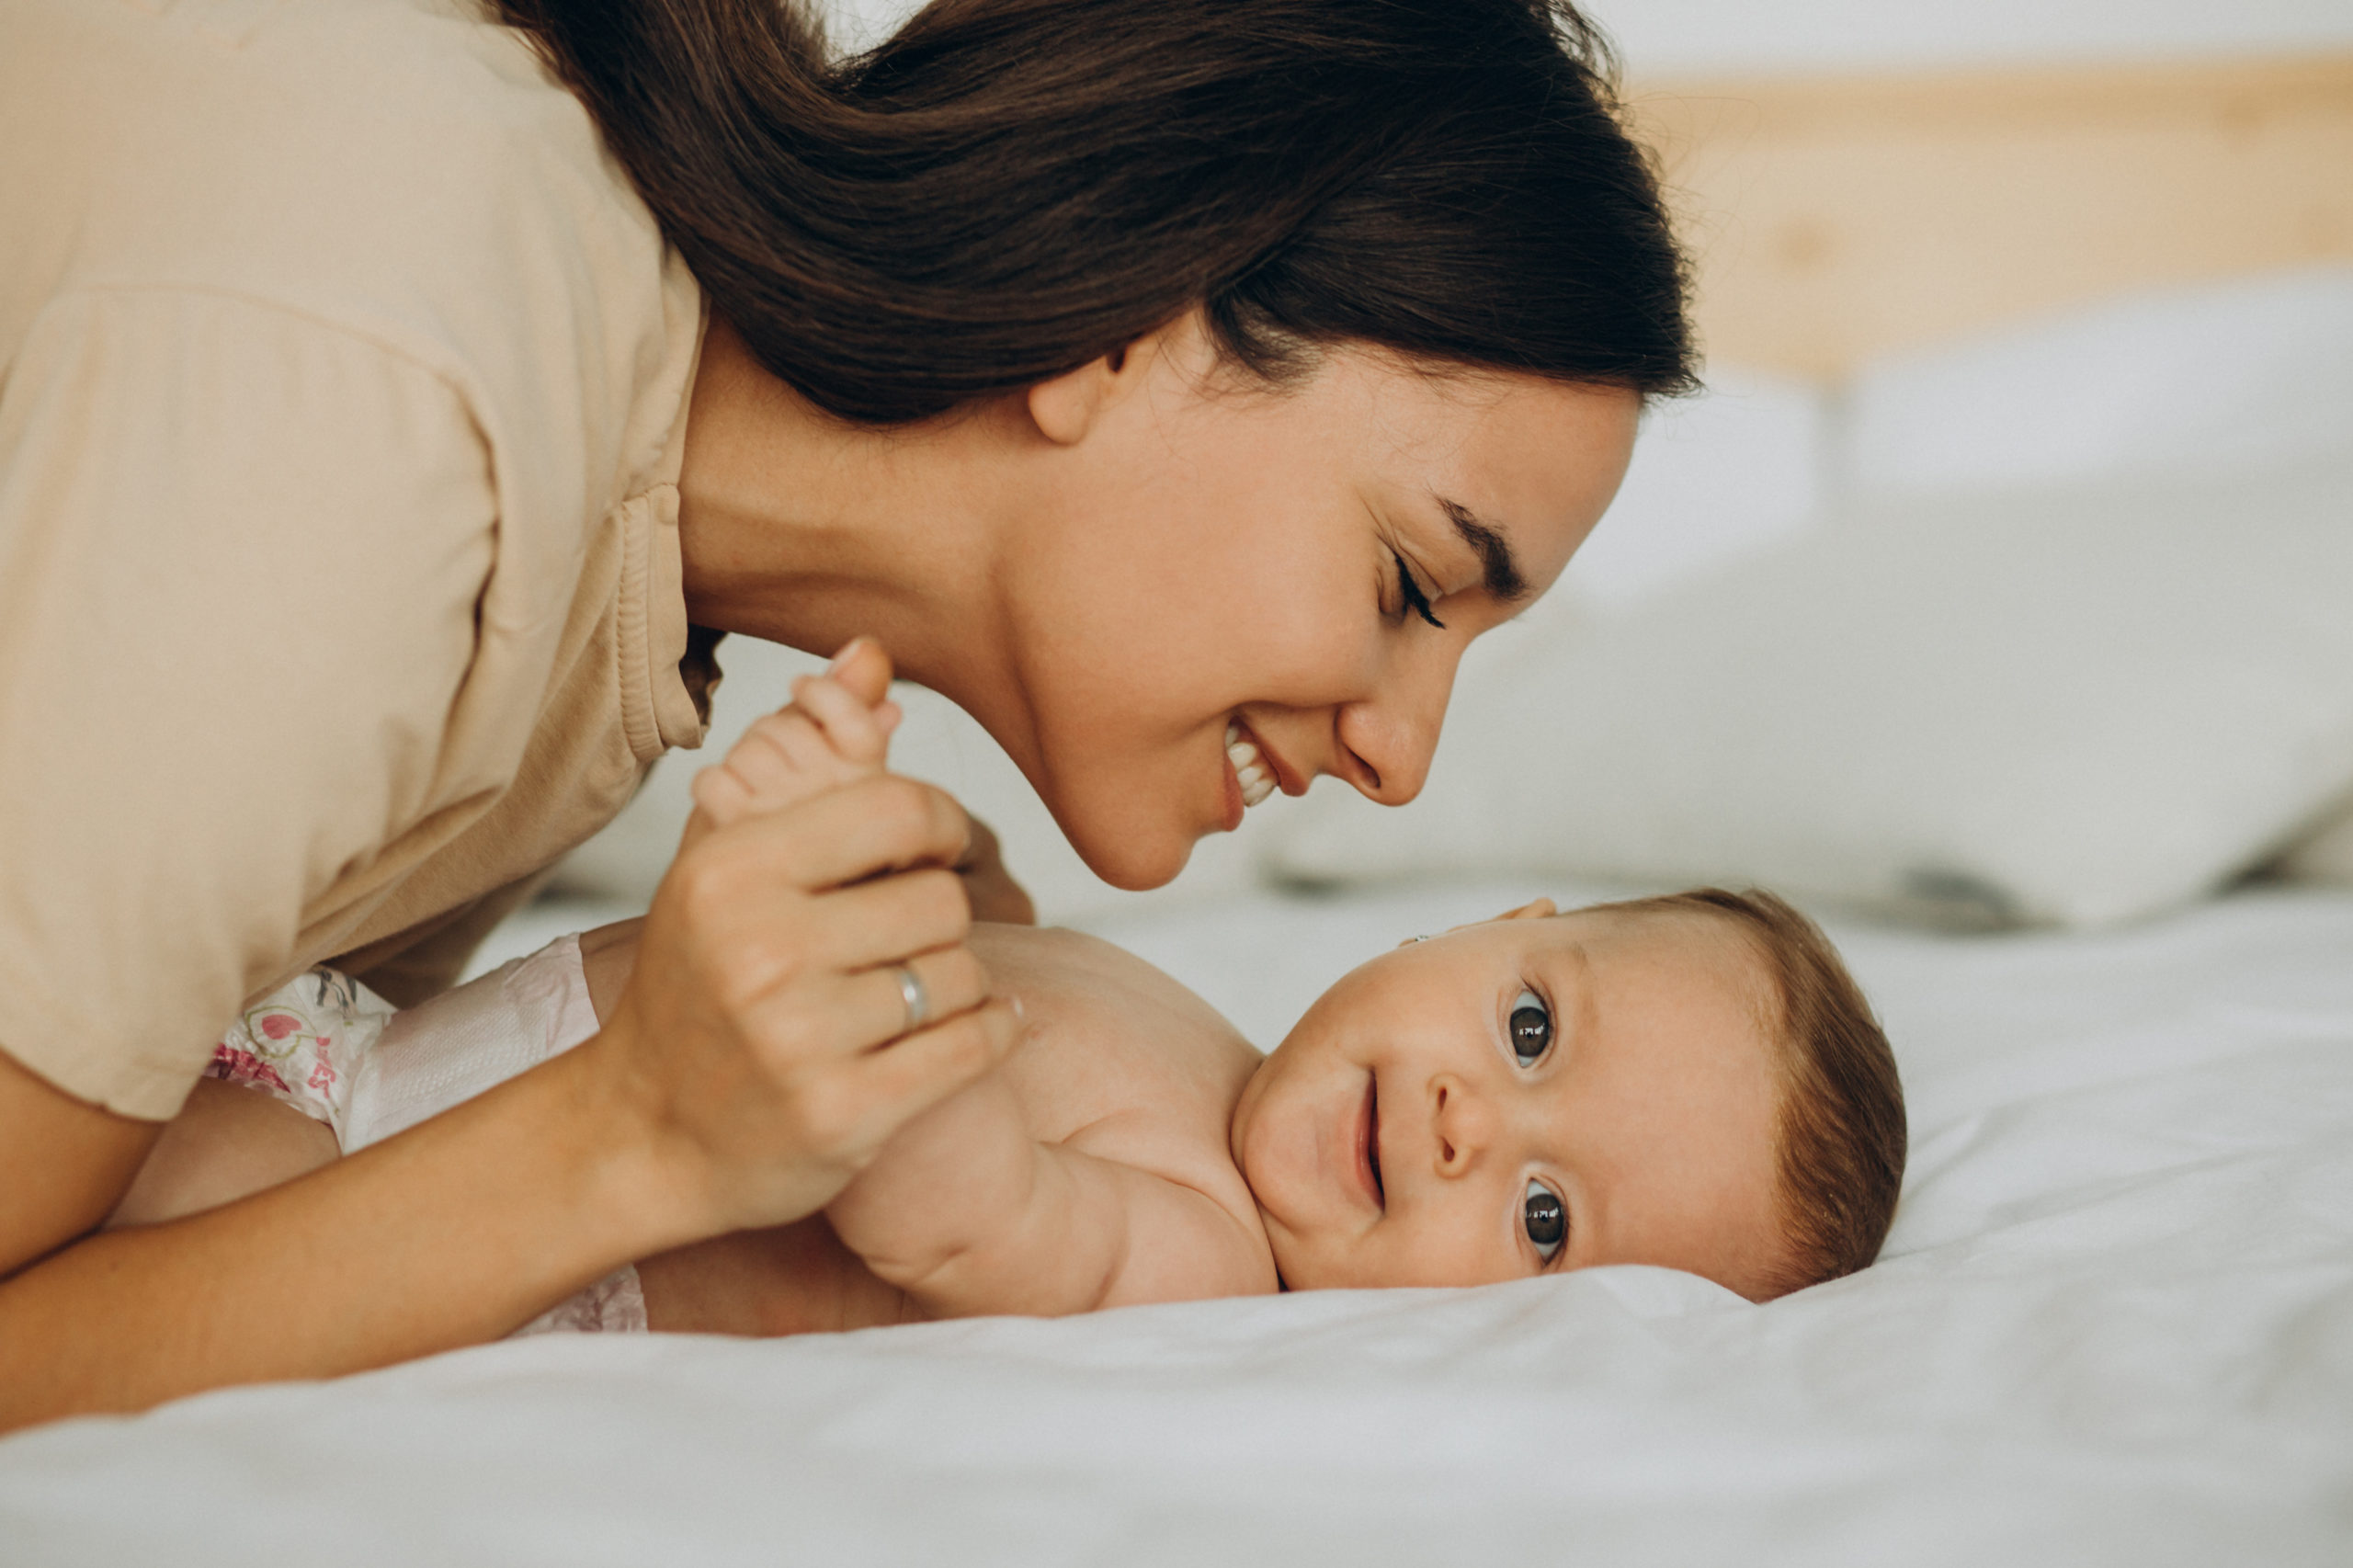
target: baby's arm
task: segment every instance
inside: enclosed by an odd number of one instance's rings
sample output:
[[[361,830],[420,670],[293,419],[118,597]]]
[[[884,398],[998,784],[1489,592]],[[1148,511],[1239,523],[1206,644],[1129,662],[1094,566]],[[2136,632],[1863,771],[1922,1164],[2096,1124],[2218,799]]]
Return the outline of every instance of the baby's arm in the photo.
[[[197,1081],[179,1113],[165,1128],[104,1228],[160,1222],[212,1209],[301,1176],[341,1157],[333,1131],[299,1109],[256,1089],[207,1078]]]
[[[1062,1315],[1117,1305],[1215,1297],[1266,1290],[1264,1247],[1235,1217],[1205,1193],[1143,1169],[1060,1144],[1042,1143],[1027,1130],[1014,1089],[995,1073],[906,1125],[826,1211],[836,1233],[875,1275],[902,1290],[934,1318],[986,1314]]]

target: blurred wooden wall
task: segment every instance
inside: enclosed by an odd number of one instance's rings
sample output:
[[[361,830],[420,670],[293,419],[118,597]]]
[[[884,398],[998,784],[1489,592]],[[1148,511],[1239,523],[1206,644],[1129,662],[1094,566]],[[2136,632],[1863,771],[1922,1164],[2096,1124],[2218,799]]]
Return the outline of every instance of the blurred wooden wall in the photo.
[[[2353,262],[2353,55],[2229,63],[1793,80],[1636,82],[1626,92],[1640,129],[1663,157],[1674,203],[1699,262],[1702,340],[1714,360],[1832,375],[1877,352],[1931,342],[2124,290],[2325,260]]]

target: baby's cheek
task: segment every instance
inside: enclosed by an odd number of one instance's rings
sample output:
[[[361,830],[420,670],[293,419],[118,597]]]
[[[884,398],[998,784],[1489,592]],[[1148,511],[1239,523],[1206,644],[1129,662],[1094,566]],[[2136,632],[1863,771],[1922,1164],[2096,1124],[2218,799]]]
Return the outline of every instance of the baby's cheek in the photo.
[[[1364,1288],[1463,1288],[1500,1282],[1522,1277],[1529,1271],[1518,1256],[1492,1237],[1494,1226],[1484,1216],[1468,1213],[1466,1205],[1452,1206],[1445,1214],[1424,1213],[1415,1224],[1390,1221],[1369,1236],[1357,1267]]]

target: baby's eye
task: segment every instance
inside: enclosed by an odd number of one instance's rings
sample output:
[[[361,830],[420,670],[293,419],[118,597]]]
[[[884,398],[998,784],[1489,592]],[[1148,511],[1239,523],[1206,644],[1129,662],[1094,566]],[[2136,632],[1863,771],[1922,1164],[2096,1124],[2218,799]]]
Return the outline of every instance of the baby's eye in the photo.
[[[1560,1198],[1539,1181],[1530,1178],[1525,1189],[1523,1200],[1523,1224],[1529,1241],[1540,1256],[1548,1261],[1558,1252],[1565,1240],[1567,1225],[1564,1205]]]
[[[1532,1066],[1545,1055],[1552,1041],[1553,1030],[1552,1017],[1544,1002],[1530,990],[1524,987],[1514,1001],[1509,1017],[1509,1031],[1513,1051],[1518,1062],[1523,1067]]]

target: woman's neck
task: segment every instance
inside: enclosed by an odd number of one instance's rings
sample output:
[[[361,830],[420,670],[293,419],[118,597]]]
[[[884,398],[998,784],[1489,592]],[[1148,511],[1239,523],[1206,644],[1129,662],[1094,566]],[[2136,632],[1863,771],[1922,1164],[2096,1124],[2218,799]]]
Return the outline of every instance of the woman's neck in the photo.
[[[697,369],[679,486],[684,589],[693,622],[826,654],[860,632],[878,635],[908,677],[937,686],[941,671],[972,679],[973,661],[998,646],[993,520],[1004,466],[993,459],[1018,433],[995,428],[1017,410],[983,405],[921,426],[880,430],[844,423],[817,408],[761,367],[732,330],[714,317]]]

